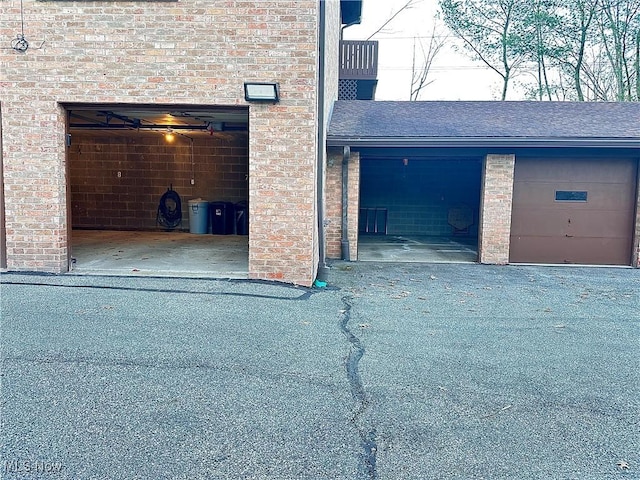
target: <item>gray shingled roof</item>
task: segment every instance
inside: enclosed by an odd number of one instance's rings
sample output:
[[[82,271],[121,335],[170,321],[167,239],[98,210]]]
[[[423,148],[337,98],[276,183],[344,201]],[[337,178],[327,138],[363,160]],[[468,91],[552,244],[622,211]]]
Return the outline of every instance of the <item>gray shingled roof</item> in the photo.
[[[409,102],[395,101],[361,101],[339,101],[335,102],[328,133],[328,145],[333,146],[451,146],[455,145],[538,146],[546,145],[591,146],[635,148],[640,146],[640,103],[544,102],[442,101]]]

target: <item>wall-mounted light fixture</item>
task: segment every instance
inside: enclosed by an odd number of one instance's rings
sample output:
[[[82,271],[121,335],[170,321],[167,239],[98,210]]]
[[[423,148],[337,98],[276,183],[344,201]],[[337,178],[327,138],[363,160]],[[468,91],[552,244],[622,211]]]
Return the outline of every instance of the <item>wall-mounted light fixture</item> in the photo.
[[[168,128],[165,134],[164,135],[165,139],[168,143],[172,143],[175,139],[175,136],[172,129]]]
[[[279,96],[278,85],[277,83],[263,82],[244,82],[244,88],[245,100],[251,102],[270,102],[275,103],[279,102]]]

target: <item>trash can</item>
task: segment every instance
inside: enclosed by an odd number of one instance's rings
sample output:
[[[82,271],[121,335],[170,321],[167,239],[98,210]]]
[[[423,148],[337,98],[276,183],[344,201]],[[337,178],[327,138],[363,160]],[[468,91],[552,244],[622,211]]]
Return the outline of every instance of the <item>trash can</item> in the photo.
[[[246,203],[236,203],[234,207],[235,213],[235,219],[236,235],[248,235],[248,229],[249,225],[248,218],[248,209]]]
[[[206,234],[208,230],[208,225],[209,217],[208,210],[209,202],[208,202],[199,198],[188,201],[189,213],[189,227],[190,233],[199,234]]]
[[[215,235],[226,235],[234,233],[234,207],[232,202],[211,202],[209,205],[211,224],[211,233]]]

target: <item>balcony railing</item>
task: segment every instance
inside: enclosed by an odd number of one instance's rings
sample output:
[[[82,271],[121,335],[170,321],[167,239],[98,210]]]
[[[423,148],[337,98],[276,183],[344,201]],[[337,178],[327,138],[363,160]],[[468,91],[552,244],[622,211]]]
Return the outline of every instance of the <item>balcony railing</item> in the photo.
[[[373,80],[377,79],[378,56],[378,41],[362,41],[344,40],[340,42],[340,66],[339,79],[369,80]]]

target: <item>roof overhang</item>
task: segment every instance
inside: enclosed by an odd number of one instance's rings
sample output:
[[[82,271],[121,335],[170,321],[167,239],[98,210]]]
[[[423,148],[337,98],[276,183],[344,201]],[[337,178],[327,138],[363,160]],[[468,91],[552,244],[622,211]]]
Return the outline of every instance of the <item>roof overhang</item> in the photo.
[[[479,101],[373,101],[339,100],[335,102],[327,135],[328,146],[349,146],[353,148],[450,148],[501,149],[540,149],[569,148],[579,150],[593,149],[637,151],[640,156],[640,104],[632,102],[501,102]]]
[[[359,137],[328,136],[327,141],[327,147],[341,147],[348,146],[352,148],[467,148],[512,148],[516,149],[527,148],[577,148],[622,149],[640,149],[640,138],[516,138],[494,137]]]

